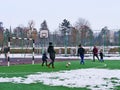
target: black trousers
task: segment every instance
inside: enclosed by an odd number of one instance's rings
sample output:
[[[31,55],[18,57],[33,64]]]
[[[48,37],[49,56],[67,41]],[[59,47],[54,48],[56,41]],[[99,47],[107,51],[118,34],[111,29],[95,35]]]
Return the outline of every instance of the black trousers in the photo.
[[[44,62],[45,63],[47,67],[47,60],[42,60],[42,66],[44,66]]]
[[[98,61],[99,59],[98,54],[93,54],[93,61],[95,61],[95,57],[97,57]]]

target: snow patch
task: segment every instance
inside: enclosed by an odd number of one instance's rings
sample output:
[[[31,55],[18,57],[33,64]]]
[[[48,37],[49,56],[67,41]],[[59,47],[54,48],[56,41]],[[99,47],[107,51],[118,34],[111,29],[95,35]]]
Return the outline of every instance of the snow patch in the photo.
[[[42,82],[44,84],[54,86],[58,86],[75,87],[86,87],[93,90],[107,90],[111,88],[112,90],[114,86],[120,85],[120,70],[115,70],[101,69],[97,69],[91,68],[93,69],[82,69],[66,71],[52,72],[39,72],[35,74],[27,75],[26,78],[19,77],[7,78],[0,77],[0,82],[7,82],[20,83],[29,84],[33,83]]]

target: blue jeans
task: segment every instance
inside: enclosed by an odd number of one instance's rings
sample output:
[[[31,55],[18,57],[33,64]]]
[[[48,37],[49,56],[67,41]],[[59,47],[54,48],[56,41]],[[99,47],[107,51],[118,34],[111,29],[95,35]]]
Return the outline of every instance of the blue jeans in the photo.
[[[84,55],[82,53],[80,56],[81,60],[80,58],[80,64],[84,64]]]

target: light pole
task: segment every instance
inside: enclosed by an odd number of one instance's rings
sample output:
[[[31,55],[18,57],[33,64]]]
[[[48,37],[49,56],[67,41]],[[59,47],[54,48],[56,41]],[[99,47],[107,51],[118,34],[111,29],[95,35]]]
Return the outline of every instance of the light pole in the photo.
[[[105,37],[104,39],[105,35],[103,33],[103,54],[104,52],[104,47],[105,39],[104,41]]]
[[[71,28],[70,24],[69,26],[69,21],[68,23],[65,19],[64,22],[61,26],[60,28],[63,34],[64,42],[65,52],[65,56],[67,56],[67,49],[68,39],[68,35]]]
[[[64,34],[65,34],[64,38],[64,42],[65,52],[65,56],[67,56],[67,51],[68,41],[69,29],[70,28],[65,28]]]
[[[65,32],[65,56],[67,56],[67,46],[68,38],[68,34],[69,33]]]

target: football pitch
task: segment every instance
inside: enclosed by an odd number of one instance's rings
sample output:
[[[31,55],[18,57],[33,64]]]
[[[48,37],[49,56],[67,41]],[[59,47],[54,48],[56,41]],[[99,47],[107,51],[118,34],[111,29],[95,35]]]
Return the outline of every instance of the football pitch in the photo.
[[[49,68],[45,66],[41,66],[41,63],[32,65],[31,64],[17,65],[12,65],[8,67],[9,66],[0,66],[0,90],[98,90],[96,89],[100,90],[101,87],[98,85],[93,85],[94,88],[93,89],[89,88],[90,86],[88,83],[86,86],[82,86],[76,87],[75,84],[77,84],[77,82],[83,82],[83,85],[84,85],[85,82],[83,81],[79,81],[79,79],[75,81],[74,85],[72,85],[71,83],[72,81],[73,80],[73,82],[77,75],[77,74],[72,72],[72,69],[75,73],[76,71],[74,70],[79,70],[79,72],[77,73],[83,74],[87,76],[89,73],[89,75],[88,79],[92,80],[92,77],[98,74],[102,76],[104,73],[102,73],[101,74],[101,70],[103,70],[102,72],[104,72],[104,70],[108,70],[112,70],[112,72],[118,70],[120,70],[120,61],[118,60],[105,60],[105,62],[100,62],[96,60],[95,62],[92,62],[92,60],[85,60],[85,65],[81,65],[79,62],[79,60],[74,60],[70,61],[71,65],[67,67],[66,68],[66,64],[68,61],[55,62],[55,68]],[[110,81],[111,82],[108,82],[108,80],[109,78],[105,78],[110,76],[106,76],[106,77],[102,79],[107,80],[107,82],[106,84],[103,83],[102,85],[106,88],[108,83],[108,87],[112,82],[113,87],[111,87],[108,89],[105,90],[120,90],[120,78],[114,76],[110,78]],[[41,76],[39,75],[43,75],[42,77],[44,78],[48,77],[49,78],[53,78],[45,82],[47,83],[45,83],[43,79],[43,81],[38,81],[42,79]],[[59,82],[55,79],[57,79],[61,80],[61,84],[60,85],[55,85],[53,84]],[[25,79],[29,77],[26,76],[33,76],[32,79],[33,80],[35,80],[35,82],[32,82],[31,79]],[[68,77],[64,78],[64,76],[61,77],[63,78],[59,78],[59,76],[63,74],[67,76]],[[70,80],[68,80],[71,74],[72,74],[73,78],[74,79]],[[99,79],[97,79],[93,82],[100,82]],[[68,82],[69,81],[68,85],[61,85]],[[95,72],[94,70],[100,70],[99,72]],[[120,76],[120,72],[116,71],[118,72],[114,74],[119,74]],[[83,71],[88,71],[87,73],[83,73]],[[85,79],[85,78],[83,79],[87,81],[86,83],[90,82]],[[53,77],[56,73],[58,76],[57,76]],[[80,78],[85,77],[81,75]],[[47,82],[50,82],[49,85]],[[68,72],[66,75],[66,71]],[[27,82],[25,81],[23,80],[27,80]],[[71,84],[71,85],[69,87],[69,84]],[[67,81],[65,79],[68,78],[67,79]],[[93,70],[93,74],[92,72]],[[52,81],[52,85],[51,83]],[[103,90],[102,88],[101,90]],[[59,72],[61,73],[58,73]],[[74,87],[71,87],[72,86]]]

